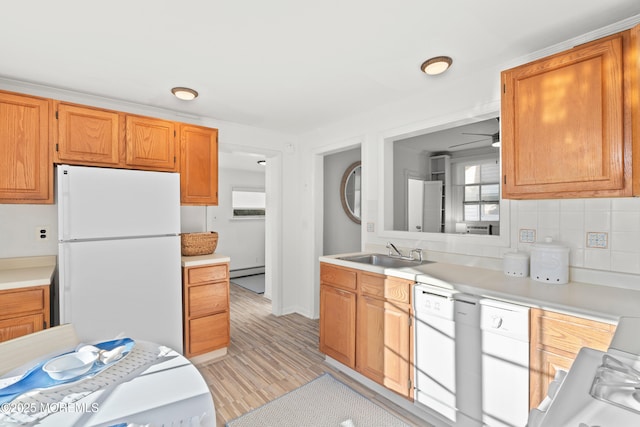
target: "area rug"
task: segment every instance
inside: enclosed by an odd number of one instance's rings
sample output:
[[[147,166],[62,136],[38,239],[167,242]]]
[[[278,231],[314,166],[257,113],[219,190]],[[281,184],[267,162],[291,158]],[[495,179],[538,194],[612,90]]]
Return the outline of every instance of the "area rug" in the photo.
[[[246,289],[258,294],[263,294],[265,290],[265,274],[257,274],[255,275],[246,276],[242,277],[232,278],[231,282]]]
[[[370,427],[374,426],[395,427],[410,427],[379,406],[336,379],[331,375],[326,373],[321,376],[302,386],[258,408],[227,423],[226,427],[253,427],[257,426],[266,427],[322,427],[326,426],[341,427]]]

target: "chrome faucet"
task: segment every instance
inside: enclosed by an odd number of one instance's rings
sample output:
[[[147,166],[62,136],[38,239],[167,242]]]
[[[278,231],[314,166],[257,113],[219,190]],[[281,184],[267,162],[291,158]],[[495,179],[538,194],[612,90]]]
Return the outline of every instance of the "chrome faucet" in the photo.
[[[413,260],[414,259],[413,255],[415,252],[418,256],[418,260],[420,261],[423,261],[423,253],[422,249],[418,248],[415,248],[410,251],[410,256]]]
[[[395,256],[392,254],[392,250],[396,252],[397,256],[404,258],[404,257],[402,254],[396,247],[393,243],[387,241],[386,248],[389,249],[389,256]]]

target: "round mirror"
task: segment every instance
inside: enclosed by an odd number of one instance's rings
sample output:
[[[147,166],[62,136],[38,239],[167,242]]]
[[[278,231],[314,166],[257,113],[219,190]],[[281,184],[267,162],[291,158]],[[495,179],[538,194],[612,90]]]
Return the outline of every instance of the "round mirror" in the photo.
[[[345,212],[350,219],[358,224],[361,224],[361,162],[359,161],[350,165],[346,170],[342,178],[340,193],[342,205]]]

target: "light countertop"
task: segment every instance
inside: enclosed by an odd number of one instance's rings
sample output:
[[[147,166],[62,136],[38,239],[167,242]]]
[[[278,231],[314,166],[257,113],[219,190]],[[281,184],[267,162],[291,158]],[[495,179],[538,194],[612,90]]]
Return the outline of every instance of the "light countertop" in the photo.
[[[428,263],[409,268],[386,268],[342,260],[336,258],[353,254],[336,255],[320,257],[320,261],[363,270],[431,284],[478,296],[503,300],[524,305],[557,311],[602,321],[616,323],[621,316],[640,317],[640,283],[638,290],[635,290],[576,282],[570,282],[566,284],[549,284],[536,281],[530,278],[518,278],[505,275],[502,271],[438,262]]]
[[[33,257],[10,258],[0,259],[0,290],[5,290],[26,287],[47,285],[51,284],[54,276],[56,265],[56,256],[39,256]]]
[[[188,256],[181,256],[181,263],[182,267],[189,267],[222,263],[227,263],[231,261],[229,256],[213,253],[213,254],[204,255]]]

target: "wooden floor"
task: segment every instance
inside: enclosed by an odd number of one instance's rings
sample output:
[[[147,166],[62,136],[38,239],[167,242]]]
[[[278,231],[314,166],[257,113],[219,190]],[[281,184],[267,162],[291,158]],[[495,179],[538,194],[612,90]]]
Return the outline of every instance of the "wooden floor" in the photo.
[[[324,356],[318,350],[318,321],[296,314],[277,317],[271,314],[270,300],[232,284],[230,289],[231,297],[231,343],[226,356],[213,361],[197,365],[209,386],[215,403],[218,427],[223,427],[225,423],[298,387],[327,372],[397,416],[409,425],[422,426],[430,425],[415,416],[349,378],[324,362]]]

